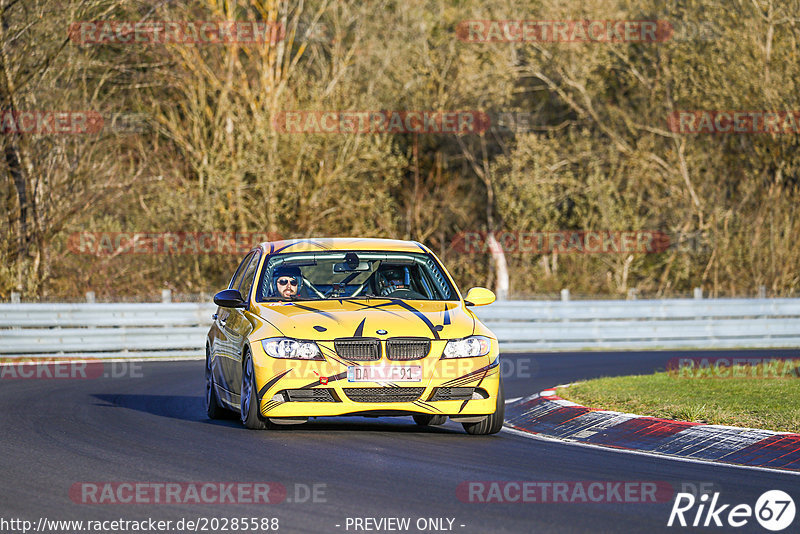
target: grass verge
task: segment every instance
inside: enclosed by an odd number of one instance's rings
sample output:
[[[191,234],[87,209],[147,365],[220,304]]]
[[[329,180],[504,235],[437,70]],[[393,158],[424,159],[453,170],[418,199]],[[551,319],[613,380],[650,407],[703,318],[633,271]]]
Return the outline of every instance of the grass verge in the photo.
[[[800,433],[800,378],[680,378],[663,371],[650,375],[641,375],[599,378],[557,389],[558,396],[591,408],[624,412],[676,420]]]

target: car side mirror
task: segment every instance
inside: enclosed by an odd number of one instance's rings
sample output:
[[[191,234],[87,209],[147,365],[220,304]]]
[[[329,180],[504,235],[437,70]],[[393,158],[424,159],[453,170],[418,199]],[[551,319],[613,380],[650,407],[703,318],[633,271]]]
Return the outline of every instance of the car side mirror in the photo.
[[[495,293],[488,289],[480,287],[475,287],[470,289],[464,299],[466,306],[484,306],[493,303],[496,299]]]
[[[242,297],[240,293],[237,289],[226,289],[217,293],[214,297],[214,303],[221,307],[228,308],[246,308],[247,304]]]

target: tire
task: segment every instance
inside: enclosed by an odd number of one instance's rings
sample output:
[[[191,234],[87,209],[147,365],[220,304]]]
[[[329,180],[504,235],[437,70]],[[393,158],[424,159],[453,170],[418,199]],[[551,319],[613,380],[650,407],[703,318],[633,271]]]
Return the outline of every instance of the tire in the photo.
[[[211,419],[230,419],[234,413],[222,407],[216,391],[213,374],[211,370],[211,361],[209,352],[206,350],[205,378],[206,384],[205,401],[207,416]]]
[[[251,355],[249,351],[245,353],[242,373],[242,377],[240,405],[240,419],[242,423],[246,428],[256,430],[263,430],[268,428],[268,423],[260,416],[257,395],[257,389]]]
[[[417,414],[413,415],[413,419],[416,424],[420,426],[436,426],[444,424],[448,420],[446,415]]]
[[[504,420],[504,414],[505,400],[502,379],[500,380],[496,402],[496,411],[481,422],[477,423],[462,423],[463,428],[468,434],[475,435],[483,435],[496,434],[502,429]]]

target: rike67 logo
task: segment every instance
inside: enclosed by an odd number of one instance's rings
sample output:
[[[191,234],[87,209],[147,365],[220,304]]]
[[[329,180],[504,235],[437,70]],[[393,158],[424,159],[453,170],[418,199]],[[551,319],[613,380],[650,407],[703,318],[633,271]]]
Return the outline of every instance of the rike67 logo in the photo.
[[[795,504],[791,496],[782,490],[771,490],[762,494],[757,500],[753,508],[748,504],[723,504],[719,502],[720,493],[716,491],[713,495],[703,494],[697,499],[692,493],[678,493],[669,516],[667,526],[718,527],[726,526],[736,528],[747,525],[753,517],[764,528],[771,531],[782,531],[793,523],[796,512]]]

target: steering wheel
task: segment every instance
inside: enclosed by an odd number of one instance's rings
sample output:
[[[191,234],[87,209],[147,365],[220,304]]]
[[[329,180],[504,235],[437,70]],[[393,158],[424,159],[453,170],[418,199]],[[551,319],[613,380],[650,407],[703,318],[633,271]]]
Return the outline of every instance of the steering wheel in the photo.
[[[333,283],[331,289],[326,292],[325,293],[323,298],[327,298],[331,297],[334,293],[334,292],[338,292],[342,290],[342,289],[347,286],[340,283]]]
[[[391,280],[382,272],[377,272],[377,285],[379,289],[380,296],[389,296],[400,291],[410,291],[413,293],[417,293],[405,288],[397,288],[395,283]]]
[[[380,296],[386,296],[382,293],[391,285],[387,276],[382,272],[376,272],[376,293]]]
[[[393,291],[384,297],[391,298],[405,299],[420,300],[428,300],[425,296],[413,290],[407,289],[398,289]]]

